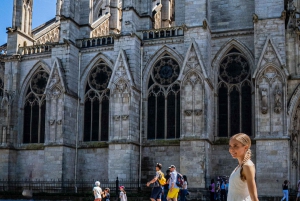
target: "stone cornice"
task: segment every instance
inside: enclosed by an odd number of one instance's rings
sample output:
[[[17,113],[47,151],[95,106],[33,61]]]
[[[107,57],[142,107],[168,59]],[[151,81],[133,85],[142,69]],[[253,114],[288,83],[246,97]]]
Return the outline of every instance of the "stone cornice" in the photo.
[[[151,45],[159,45],[168,44],[183,43],[184,41],[184,36],[175,36],[177,37],[161,38],[149,40],[144,40],[143,43],[144,46]]]
[[[80,51],[82,53],[99,52],[111,50],[112,51],[114,50],[114,46],[110,45],[109,46],[95,47],[81,48]]]
[[[15,61],[21,61],[21,55],[19,54],[16,54],[12,55],[0,55],[0,61],[6,62]]]
[[[229,31],[221,31],[219,32],[215,31],[215,32],[213,31],[211,35],[212,38],[228,37],[233,36],[248,35],[252,35],[254,34],[254,30],[252,29],[247,29],[243,30]]]
[[[140,146],[140,143],[136,141],[133,141],[125,139],[122,139],[118,140],[112,140],[106,143],[111,144],[113,145],[114,144],[131,144],[135,145]]]
[[[21,60],[22,61],[31,60],[45,58],[51,58],[51,52],[45,52],[41,53],[38,53],[30,55],[22,55]]]
[[[276,137],[270,136],[272,137],[256,137],[253,139],[257,141],[260,140],[262,141],[267,140],[290,140],[290,137],[288,136]]]

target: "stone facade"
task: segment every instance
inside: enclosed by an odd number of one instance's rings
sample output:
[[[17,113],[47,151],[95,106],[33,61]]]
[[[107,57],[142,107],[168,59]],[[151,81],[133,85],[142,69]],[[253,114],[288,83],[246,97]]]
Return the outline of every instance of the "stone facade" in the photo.
[[[295,188],[296,183],[300,176],[299,155],[300,76],[299,63],[299,20],[296,12],[300,12],[300,1],[261,0],[210,0],[156,0],[137,1],[101,0],[57,0],[56,17],[31,31],[32,1],[14,0],[13,26],[7,29],[8,38],[7,45],[0,47],[0,104],[0,179],[13,179],[22,178],[47,180],[54,179],[68,180],[117,179],[140,179],[143,183],[154,175],[154,165],[158,162],[162,163],[164,171],[173,163],[181,173],[187,175],[190,188],[207,189],[211,179],[219,175],[229,175],[238,163],[228,153],[228,140],[233,131],[245,132],[246,126],[253,141],[252,147],[253,159],[256,165],[256,178],[259,196],[280,196],[280,183],[286,179],[291,180],[291,188]]]

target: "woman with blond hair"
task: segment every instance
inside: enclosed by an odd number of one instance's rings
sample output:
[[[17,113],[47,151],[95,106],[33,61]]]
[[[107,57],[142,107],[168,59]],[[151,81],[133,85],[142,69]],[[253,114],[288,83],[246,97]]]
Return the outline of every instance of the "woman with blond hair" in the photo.
[[[230,182],[227,200],[230,201],[258,201],[257,189],[255,179],[255,166],[251,159],[251,149],[250,151],[251,144],[251,140],[248,135],[243,133],[239,133],[231,137],[229,143],[229,151],[233,158],[237,159],[239,164],[234,170],[230,176],[229,181]]]

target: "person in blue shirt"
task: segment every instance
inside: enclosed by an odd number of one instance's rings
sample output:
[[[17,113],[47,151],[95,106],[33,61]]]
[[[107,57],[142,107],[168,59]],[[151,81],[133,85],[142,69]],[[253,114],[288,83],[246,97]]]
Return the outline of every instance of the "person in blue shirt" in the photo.
[[[226,190],[226,185],[224,180],[221,180],[221,186],[220,184],[221,192],[221,201],[227,201]]]

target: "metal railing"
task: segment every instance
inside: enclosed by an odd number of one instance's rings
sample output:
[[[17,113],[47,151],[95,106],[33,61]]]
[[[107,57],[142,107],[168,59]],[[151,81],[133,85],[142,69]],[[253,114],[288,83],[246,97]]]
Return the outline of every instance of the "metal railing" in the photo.
[[[95,180],[78,180],[76,183],[72,180],[68,180],[64,181],[60,180],[28,180],[0,180],[0,192],[11,192],[20,193],[24,190],[30,190],[34,193],[73,193],[75,192],[80,193],[91,192],[95,184]],[[114,181],[104,180],[100,180],[102,189],[106,188],[110,188],[111,192],[118,194],[119,186],[125,186],[126,191],[131,192],[137,192],[140,188],[138,180],[118,180],[118,178]]]

